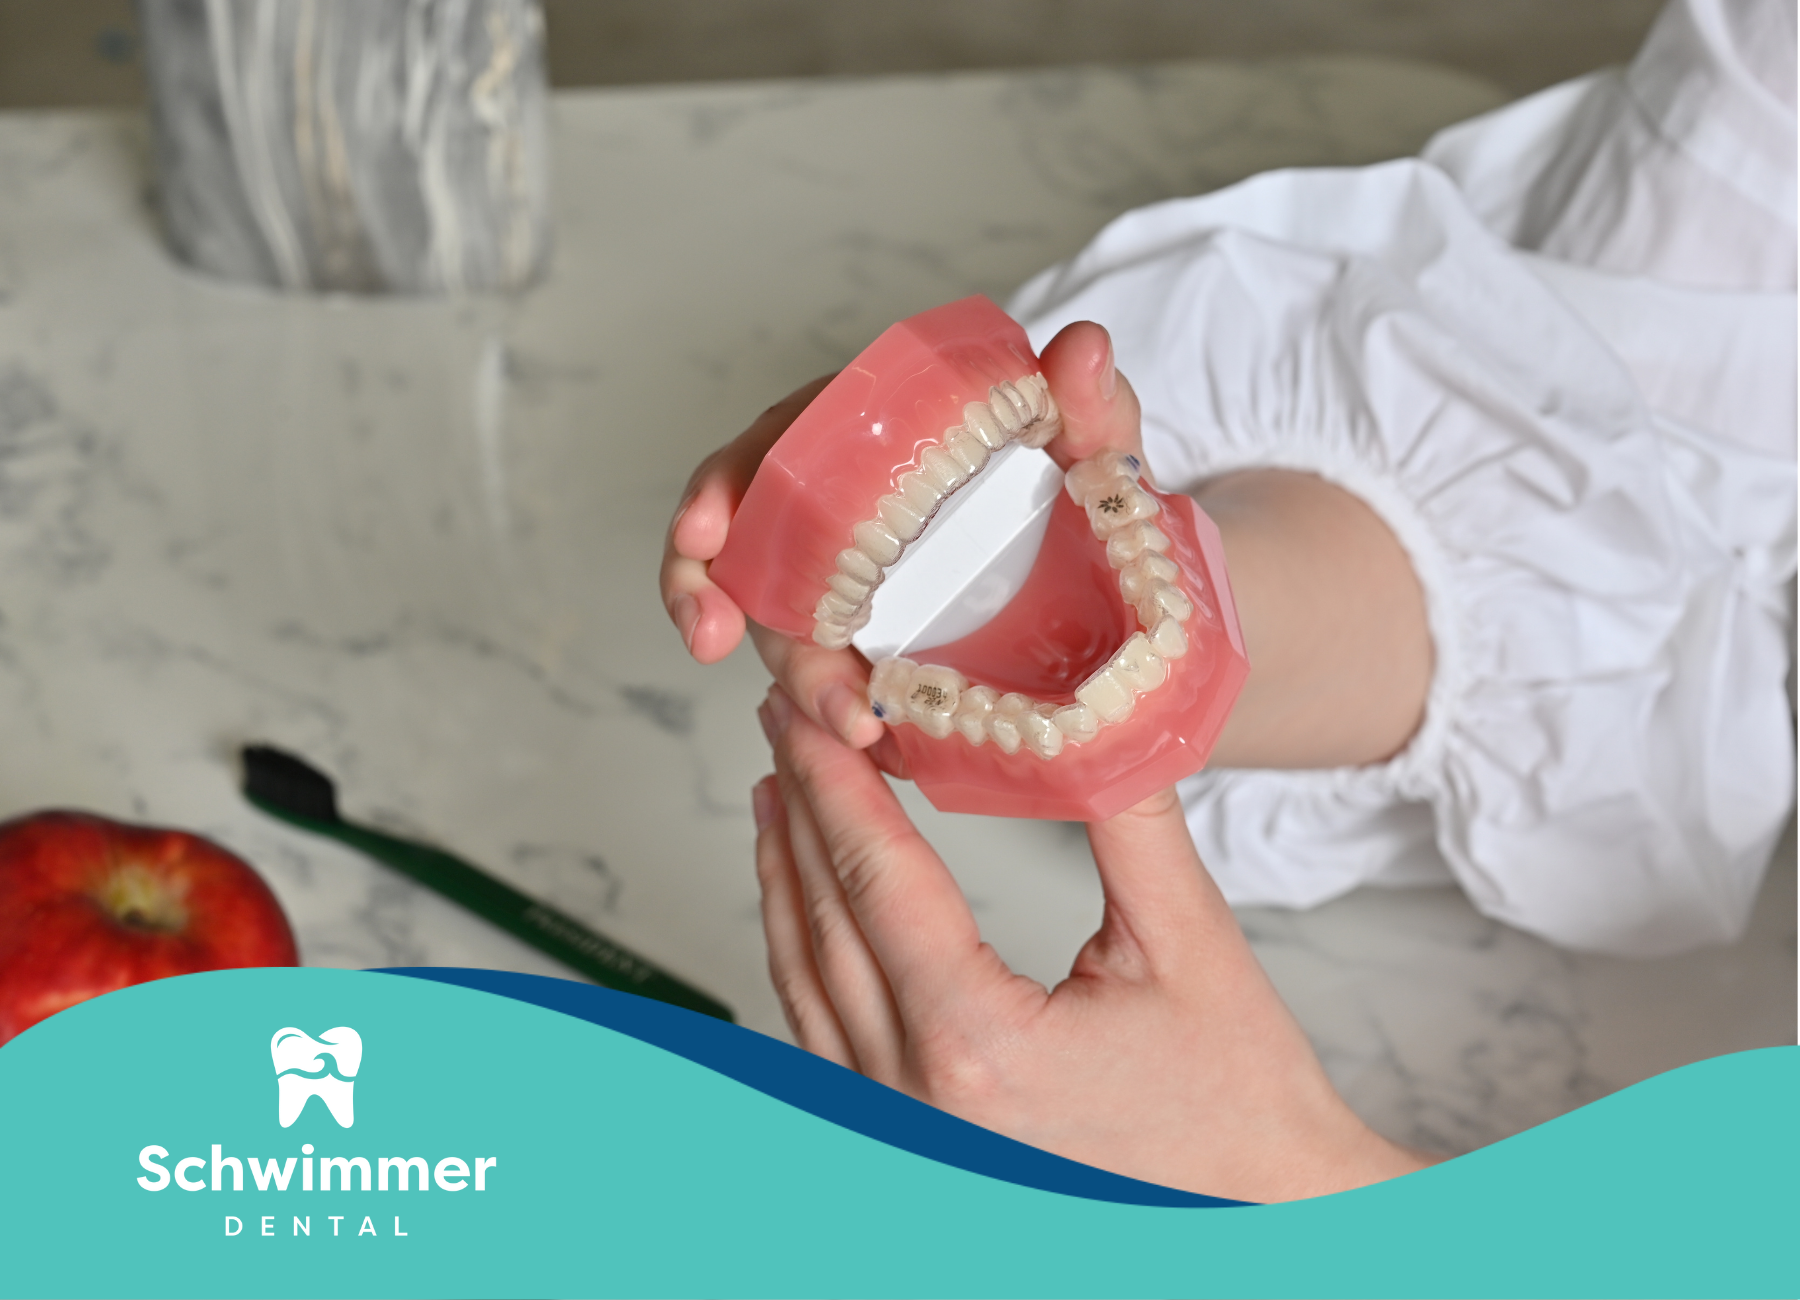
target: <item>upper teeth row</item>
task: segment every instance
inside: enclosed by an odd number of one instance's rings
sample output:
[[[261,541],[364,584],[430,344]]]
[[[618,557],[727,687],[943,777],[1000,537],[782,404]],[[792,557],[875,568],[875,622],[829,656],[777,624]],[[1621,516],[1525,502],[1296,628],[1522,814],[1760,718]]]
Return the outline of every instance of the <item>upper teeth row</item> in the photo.
[[[1043,375],[1031,374],[990,387],[988,401],[965,404],[963,422],[946,430],[940,443],[924,450],[916,467],[900,475],[894,492],[879,499],[875,516],[858,523],[852,531],[853,545],[838,554],[836,571],[826,580],[829,589],[815,607],[814,641],[829,648],[843,648],[870,619],[873,591],[910,543],[919,536],[944,499],[980,472],[992,455],[1014,439],[1031,448],[1043,448],[1061,432],[1060,414]]]
[[[1018,693],[1001,694],[989,686],[972,685],[955,669],[890,656],[875,665],[869,687],[875,714],[895,725],[909,720],[937,740],[958,732],[977,747],[992,739],[1009,755],[1023,746],[1045,760],[1059,754],[1065,745],[1093,740],[1103,725],[1122,723],[1133,714],[1137,697],[1157,688],[1168,678],[1168,662],[1183,655],[1189,646],[1183,624],[1193,615],[1194,605],[1176,584],[1181,569],[1166,554],[1171,540],[1150,521],[1160,510],[1157,500],[1137,486],[1141,462],[1126,453],[1103,452],[1070,468],[1065,477],[1065,489],[1087,512],[1096,537],[1105,541],[1108,560],[1118,572],[1122,596],[1136,609],[1142,629],[1131,636],[1112,659],[1075,690],[1075,703],[1058,706]]]

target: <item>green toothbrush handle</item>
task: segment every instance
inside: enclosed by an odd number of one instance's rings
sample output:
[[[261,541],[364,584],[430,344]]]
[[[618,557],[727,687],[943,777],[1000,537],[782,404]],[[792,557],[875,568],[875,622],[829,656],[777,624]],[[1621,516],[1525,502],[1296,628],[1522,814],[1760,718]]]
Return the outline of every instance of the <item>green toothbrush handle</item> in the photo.
[[[304,818],[257,801],[264,810],[302,827],[347,843],[463,906],[606,987],[647,997],[728,1021],[735,1021],[730,1008],[670,975],[578,921],[449,854],[343,821],[327,822]]]

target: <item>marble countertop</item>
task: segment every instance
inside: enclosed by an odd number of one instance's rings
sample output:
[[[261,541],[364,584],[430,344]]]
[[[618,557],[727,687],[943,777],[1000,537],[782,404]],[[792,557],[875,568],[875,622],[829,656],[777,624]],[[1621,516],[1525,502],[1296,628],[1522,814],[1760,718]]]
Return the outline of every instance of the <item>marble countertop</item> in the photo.
[[[97,113],[0,114],[0,775],[0,816],[53,805],[192,827],[235,848],[264,870],[295,922],[306,962],[325,965],[464,964],[566,975],[550,960],[365,859],[262,818],[235,792],[235,747],[258,738],[302,752],[336,776],[347,813],[440,841],[727,999],[752,1029],[785,1033],[764,972],[747,789],[768,765],[752,710],[766,679],[748,651],[708,670],[687,661],[654,593],[663,526],[690,467],[776,396],[847,359],[891,320],[974,290],[1002,298],[1124,208],[1283,165],[1364,162],[1414,151],[1432,130],[1498,101],[1482,82],[1417,64],[1341,59],[650,89],[560,95],[553,104],[556,254],[547,281],[517,299],[427,300],[284,297],[190,275],[163,255],[151,209],[145,128],[137,117]],[[1477,916],[1453,889],[1364,892],[1308,913],[1245,912],[1252,939],[1353,1104],[1391,1136],[1448,1150],[1469,1149],[1692,1058],[1794,1039],[1794,846],[1788,839],[1747,938],[1734,947],[1650,964],[1573,956]],[[1098,917],[1099,895],[1079,827],[936,815],[908,790],[909,805],[965,884],[990,939],[1023,972],[1054,982]]]

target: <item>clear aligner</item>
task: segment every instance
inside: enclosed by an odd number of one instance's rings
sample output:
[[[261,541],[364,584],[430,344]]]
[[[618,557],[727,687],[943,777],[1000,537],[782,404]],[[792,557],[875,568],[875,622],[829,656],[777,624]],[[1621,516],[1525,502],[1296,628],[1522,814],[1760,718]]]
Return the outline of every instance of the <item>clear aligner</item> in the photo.
[[[1194,614],[1194,604],[1178,585],[1182,569],[1167,554],[1172,540],[1151,522],[1161,507],[1139,484],[1142,462],[1130,454],[1105,450],[1069,468],[1064,488],[1087,513],[1096,538],[1104,542],[1109,563],[1118,573],[1122,600],[1137,611],[1140,627],[1110,660],[1077,688],[1074,703],[1061,706],[971,683],[954,669],[891,656],[875,664],[869,688],[873,711],[892,726],[908,721],[938,740],[958,733],[973,746],[993,743],[1009,755],[1025,748],[1042,759],[1052,759],[1067,746],[1092,742],[1103,727],[1127,721],[1141,698],[1168,680],[1170,663],[1187,652],[1189,643],[1184,625]],[[988,417],[946,434],[947,453],[962,463],[953,444],[958,434],[983,442],[994,435],[1018,436],[1058,417],[1039,376],[991,392]],[[829,609],[832,628],[844,628],[843,645],[869,615],[866,602],[849,619],[839,619],[840,604],[825,601],[844,592],[836,585],[820,605],[820,627]],[[839,556],[839,574],[860,583],[875,560],[858,549]],[[815,640],[833,645],[816,629]]]
[[[965,404],[962,423],[946,430],[940,443],[925,450],[914,467],[900,475],[893,492],[878,500],[874,514],[853,527],[850,546],[838,554],[836,571],[826,579],[827,589],[814,609],[813,641],[830,649],[844,648],[869,620],[874,590],[910,544],[921,534],[943,501],[983,469],[990,458],[1012,440],[1032,448],[1043,448],[1061,432],[1061,415],[1042,375],[1032,374],[991,387],[986,401]]]

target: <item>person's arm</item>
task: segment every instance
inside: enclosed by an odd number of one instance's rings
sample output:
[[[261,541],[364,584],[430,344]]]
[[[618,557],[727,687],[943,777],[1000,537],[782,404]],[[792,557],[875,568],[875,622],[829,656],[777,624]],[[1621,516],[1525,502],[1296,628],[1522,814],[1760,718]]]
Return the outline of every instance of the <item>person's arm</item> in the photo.
[[[1423,593],[1406,552],[1374,511],[1351,493],[1312,474],[1268,469],[1244,471],[1208,481],[1192,493],[1219,529],[1252,671],[1208,762],[1211,767],[1314,768],[1363,765],[1388,759],[1405,746],[1422,721],[1435,662]]]
[[[1318,767],[1370,763],[1390,757],[1404,745],[1422,718],[1433,665],[1423,597],[1406,554],[1376,514],[1350,493],[1311,474],[1259,469],[1223,477],[1197,487],[1193,494],[1221,529],[1229,575],[1248,649],[1252,672],[1211,758],[1218,767]],[[711,664],[731,652],[745,635],[746,619],[729,596],[707,578],[706,565],[722,549],[735,511],[767,450],[827,381],[821,378],[778,403],[696,469],[669,530],[661,576],[664,604],[695,659]],[[1140,408],[1130,384],[1114,368],[1110,337],[1097,323],[1078,322],[1061,331],[1045,348],[1040,361],[1063,414],[1064,432],[1047,450],[1065,467],[1106,447],[1141,453]],[[868,663],[852,649],[831,651],[750,624],[752,638],[775,678],[807,716],[856,748],[874,744],[887,733],[867,704]],[[879,754],[888,771],[899,771],[897,749],[886,744]]]
[[[1133,1177],[1216,1196],[1262,1202],[1322,1195],[1411,1172],[1428,1161],[1374,1134],[1343,1103],[1262,969],[1194,849],[1172,789],[1088,831],[1106,898],[1102,924],[1053,991],[1013,973],[983,941],[965,899],[939,857],[912,826],[868,754],[844,746],[812,722],[776,686],[761,713],[775,753],[776,774],[756,786],[757,862],[772,978],[799,1045],[977,1124],[1055,1153]]]

